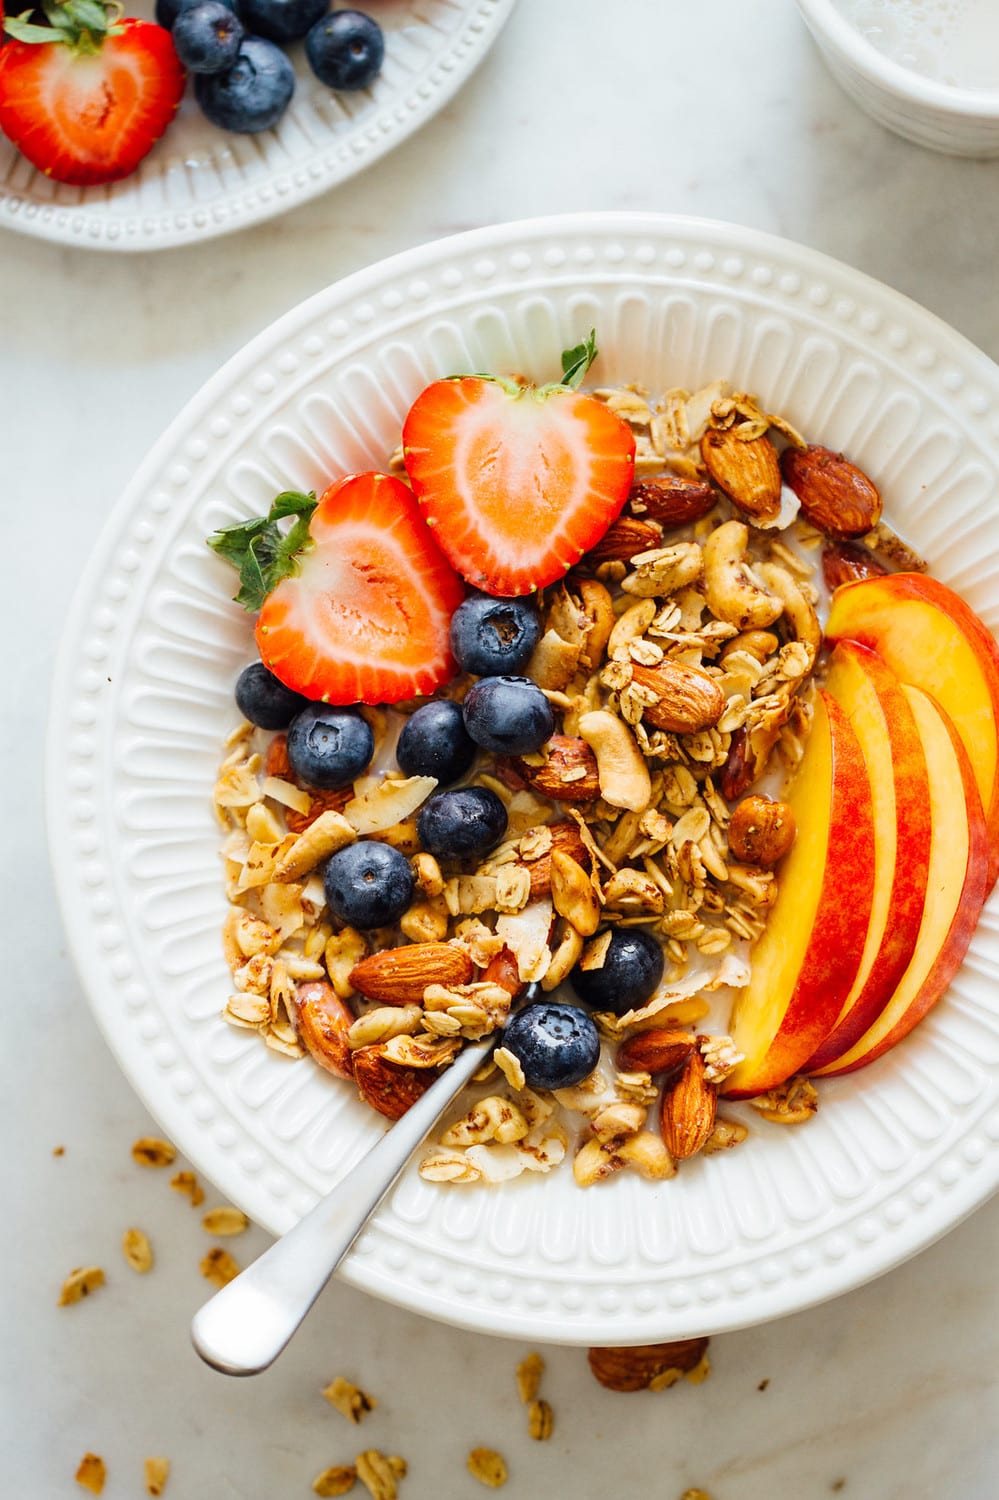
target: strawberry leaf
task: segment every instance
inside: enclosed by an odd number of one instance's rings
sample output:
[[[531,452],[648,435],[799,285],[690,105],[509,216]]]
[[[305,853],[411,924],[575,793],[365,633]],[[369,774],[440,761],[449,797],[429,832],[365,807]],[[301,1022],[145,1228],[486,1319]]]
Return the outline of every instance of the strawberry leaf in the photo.
[[[220,529],[207,538],[207,545],[239,571],[240,588],[233,598],[251,613],[259,610],[267,596],[283,578],[296,574],[299,569],[299,557],[313,546],[308,524],[317,503],[315,493],[283,492],[273,502],[268,515]],[[294,515],[297,519],[286,532],[279,527],[278,521]]]
[[[595,329],[591,329],[589,336],[586,340],[573,348],[563,351],[561,356],[562,372],[562,384],[571,388],[578,388],[598,354],[595,338]]]

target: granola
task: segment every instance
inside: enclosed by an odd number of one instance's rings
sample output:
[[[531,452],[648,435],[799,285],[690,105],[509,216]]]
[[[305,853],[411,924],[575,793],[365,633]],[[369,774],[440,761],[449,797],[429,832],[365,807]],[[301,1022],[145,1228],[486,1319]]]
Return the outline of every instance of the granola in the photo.
[[[591,393],[630,425],[636,448],[634,487],[620,518],[566,576],[538,593],[539,637],[526,671],[555,711],[557,730],[540,750],[517,756],[480,751],[467,781],[500,797],[508,817],[504,840],[484,858],[447,860],[421,848],[416,820],[435,779],[390,769],[396,731],[421,701],[364,711],[379,746],[368,772],[340,791],[318,791],[294,775],[284,733],[267,734],[244,721],[228,737],[214,793],[229,908],[221,939],[233,982],[223,1018],[291,1060],[309,1055],[328,1071],[356,1081],[363,1100],[396,1119],[465,1045],[503,1026],[518,990],[533,980],[552,995],[573,970],[600,970],[615,932],[639,929],[661,945],[666,967],[655,993],[623,1014],[595,1013],[604,1053],[593,1075],[572,1091],[530,1089],[519,1057],[502,1046],[425,1152],[418,1170],[425,1181],[453,1185],[493,1184],[555,1169],[570,1155],[576,1182],[588,1187],[627,1169],[655,1182],[669,1179],[688,1155],[722,1153],[747,1138],[745,1123],[715,1116],[717,1092],[743,1059],[724,1029],[723,1003],[749,981],[748,948],[762,934],[781,887],[777,863],[795,837],[793,816],[774,796],[802,758],[814,714],[824,536],[780,479],[780,449],[811,451],[789,422],[721,379],[695,392],[675,388],[655,398],[636,384]],[[340,922],[325,901],[323,861],[361,839],[380,840],[409,859],[415,898],[397,923],[366,934]],[[796,1080],[750,1103],[767,1120],[798,1124],[815,1112],[814,1086]],[[864,540],[890,560],[916,565],[879,518]],[[475,679],[460,675],[436,694],[460,702]],[[696,1037],[695,1054],[685,1031],[710,1017],[721,1024]],[[150,1161],[167,1143],[136,1143],[136,1160]],[[204,1227],[235,1233],[210,1213]],[[401,449],[391,466],[404,479]]]

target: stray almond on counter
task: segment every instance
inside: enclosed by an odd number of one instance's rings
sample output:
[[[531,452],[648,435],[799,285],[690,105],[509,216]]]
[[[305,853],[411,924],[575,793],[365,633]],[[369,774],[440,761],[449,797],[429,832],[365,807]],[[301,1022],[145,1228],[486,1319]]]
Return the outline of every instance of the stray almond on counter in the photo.
[[[804,515],[814,526],[828,535],[840,539],[861,536],[870,531],[880,519],[882,504],[879,491],[866,474],[842,455],[820,445],[809,445],[801,449],[790,447],[782,454],[781,467],[784,479],[797,496]]]
[[[705,1357],[709,1340],[705,1337],[643,1346],[595,1348],[588,1349],[588,1359],[593,1376],[606,1388],[620,1392],[664,1389],[700,1366]]]

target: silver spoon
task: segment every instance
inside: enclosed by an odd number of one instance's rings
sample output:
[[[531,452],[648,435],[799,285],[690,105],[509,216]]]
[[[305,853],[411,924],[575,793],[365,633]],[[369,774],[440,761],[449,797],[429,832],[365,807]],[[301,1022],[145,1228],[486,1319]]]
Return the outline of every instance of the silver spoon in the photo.
[[[252,1375],[266,1369],[284,1349],[374,1211],[434,1124],[501,1042],[502,1029],[481,1041],[464,1047],[453,1063],[343,1178],[308,1214],[200,1309],[192,1320],[191,1335],[196,1351],[207,1364],[228,1375]],[[529,985],[517,1004],[529,1003],[537,996],[538,984]]]

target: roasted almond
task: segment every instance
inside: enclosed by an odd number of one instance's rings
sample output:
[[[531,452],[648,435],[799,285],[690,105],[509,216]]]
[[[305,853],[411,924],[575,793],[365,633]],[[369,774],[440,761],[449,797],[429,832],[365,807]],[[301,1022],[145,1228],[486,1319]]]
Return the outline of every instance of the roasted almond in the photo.
[[[665,526],[679,526],[690,523],[707,514],[717,504],[718,494],[707,482],[665,475],[640,480],[632,488],[628,505],[634,515],[656,521]]]
[[[823,546],[822,559],[823,575],[827,588],[833,591],[843,584],[885,574],[887,570],[869,550],[860,543],[832,539]]]
[[[653,522],[638,519],[624,515],[613,523],[601,539],[586,555],[587,560],[592,563],[614,560],[628,561],[635,555],[659,546],[662,538],[662,528]]]
[[[701,442],[702,459],[711,477],[738,509],[753,520],[770,521],[778,515],[781,503],[781,469],[776,449],[766,434],[747,439],[739,437],[741,423],[725,429],[709,428]]]
[[[523,861],[530,874],[531,884],[530,896],[531,900],[551,894],[551,855],[556,850],[561,850],[586,868],[589,868],[589,857],[577,825],[567,822],[550,825],[552,843],[548,850],[535,860]]]
[[[751,795],[740,802],[732,814],[728,830],[729,847],[736,860],[748,864],[768,868],[776,864],[790,848],[796,836],[796,825],[794,813],[788,804],[760,795]]]
[[[433,1069],[416,1069],[394,1065],[383,1058],[380,1044],[359,1049],[353,1053],[354,1076],[362,1100],[387,1118],[397,1121],[420,1098],[437,1076]]]
[[[642,1346],[593,1348],[588,1349],[588,1361],[594,1377],[604,1386],[612,1391],[625,1392],[662,1388],[695,1369],[704,1360],[709,1341],[707,1337]]]
[[[471,980],[474,966],[470,957],[460,949],[444,942],[429,942],[382,950],[360,960],[350,972],[349,981],[352,987],[368,998],[386,1004],[402,1005],[422,1002],[425,988],[431,984],[465,984]]]
[[[516,997],[525,986],[520,978],[516,956],[509,947],[504,946],[489,963],[483,971],[481,978],[483,983],[495,984],[506,990],[512,996]]]
[[[661,1103],[660,1116],[661,1131],[665,1144],[675,1160],[685,1160],[694,1155],[702,1148],[714,1129],[716,1111],[717,1091],[705,1078],[705,1064],[700,1052],[695,1049],[689,1057],[677,1082],[664,1093]]]
[[[718,683],[701,668],[668,660],[655,667],[647,667],[635,664],[631,668],[632,682],[656,695],[656,701],[644,707],[642,716],[655,727],[674,733],[692,733],[715,725],[725,711],[725,697]]]
[[[743,725],[733,732],[728,752],[719,776],[719,787],[723,796],[730,801],[734,801],[744,795],[755,779],[755,770],[747,731]]]
[[[788,447],[780,460],[784,479],[797,496],[803,513],[810,523],[833,538],[843,539],[863,535],[874,527],[880,518],[882,506],[879,491],[866,474],[841,454],[816,444],[802,448]]]
[[[296,989],[297,1014],[294,1018],[299,1039],[319,1065],[337,1076],[345,1079],[353,1076],[352,1055],[346,1036],[355,1018],[344,1001],[338,998],[331,984],[324,980],[298,982]]]
[[[518,775],[536,791],[554,800],[569,802],[582,802],[592,800],[600,795],[597,761],[591,748],[584,739],[555,734],[549,740],[545,748],[544,764],[534,765],[519,757],[512,758],[511,763]]]
[[[616,1061],[618,1069],[623,1072],[645,1072],[656,1075],[663,1074],[677,1074],[685,1065],[695,1049],[696,1039],[693,1033],[681,1030],[662,1028],[650,1028],[627,1039],[618,1050]]]

